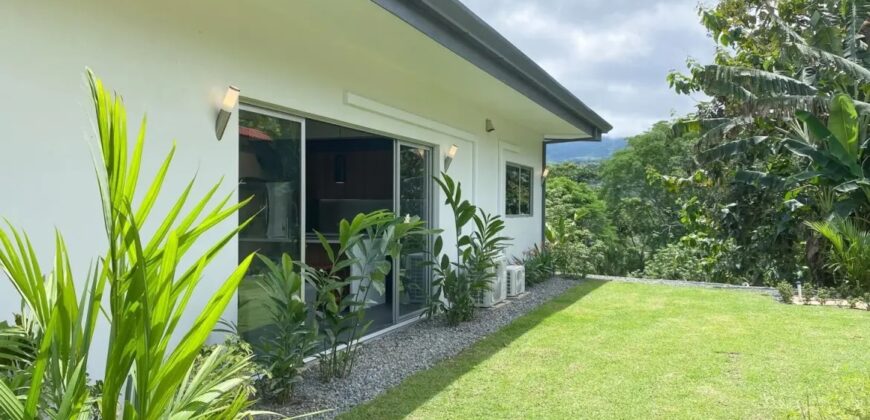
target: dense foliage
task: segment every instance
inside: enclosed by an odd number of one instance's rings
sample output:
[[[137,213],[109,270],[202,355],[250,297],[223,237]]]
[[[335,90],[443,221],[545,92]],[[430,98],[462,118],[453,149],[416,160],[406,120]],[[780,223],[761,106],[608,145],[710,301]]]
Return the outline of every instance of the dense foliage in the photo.
[[[643,276],[762,285],[793,284],[798,281],[847,297],[867,294],[868,231],[870,227],[870,137],[867,133],[870,116],[870,49],[865,37],[870,34],[870,2],[853,0],[802,1],[723,0],[711,8],[700,8],[701,21],[718,47],[714,63],[704,65],[690,60],[688,74],[671,73],[668,82],[677,93],[705,92],[712,100],[699,105],[696,113],[673,123],[661,123],[629,141],[629,146],[596,167],[559,164],[553,173],[565,176],[548,180],[548,221],[551,229],[551,249],[566,248],[565,243],[584,245],[575,252],[602,274],[634,273]],[[607,221],[596,219],[603,207],[589,195],[603,201]],[[596,229],[582,225],[583,217],[589,217]],[[616,232],[615,238],[606,231],[610,225]]]

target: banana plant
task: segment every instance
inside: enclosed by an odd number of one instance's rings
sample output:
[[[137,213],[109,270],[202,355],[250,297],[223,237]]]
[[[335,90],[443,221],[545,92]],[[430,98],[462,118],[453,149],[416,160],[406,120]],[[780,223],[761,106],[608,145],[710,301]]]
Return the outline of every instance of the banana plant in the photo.
[[[867,135],[867,120],[859,116],[849,95],[839,94],[832,99],[827,125],[818,117],[807,112],[799,111],[796,117],[805,125],[806,131],[800,128],[793,130],[794,135],[784,140],[783,145],[797,155],[808,159],[811,164],[806,170],[793,176],[797,181],[813,180],[832,187],[837,191],[848,195],[851,203],[848,209],[853,210],[870,204],[870,171],[867,167],[869,155],[867,151],[870,140]]]
[[[91,268],[80,290],[76,287],[66,245],[60,233],[56,233],[54,266],[45,272],[27,235],[11,226],[0,230],[0,266],[23,301],[25,315],[34,321],[35,357],[17,376],[25,381],[0,380],[0,418],[18,420],[37,418],[63,419],[100,417],[105,419],[198,418],[239,418],[247,415],[250,396],[240,372],[221,370],[216,378],[205,369],[215,365],[223,353],[203,361],[199,356],[202,346],[233,296],[253,257],[248,255],[217,288],[190,327],[181,328],[180,321],[210,262],[248,222],[224,232],[217,240],[203,247],[200,239],[248,202],[235,203],[232,193],[214,203],[213,199],[221,183],[214,184],[202,198],[190,201],[193,181],[174,199],[169,211],[156,221],[154,233],[146,237],[142,228],[151,218],[174,154],[173,146],[146,188],[140,193],[140,169],[145,143],[146,123],[144,118],[130,151],[125,108],[119,96],[112,95],[89,69],[87,75],[94,108],[100,151],[94,158],[108,248]],[[93,394],[87,378],[89,362],[98,354],[107,354],[100,395]],[[100,316],[108,322],[108,348],[97,349],[93,340]]]

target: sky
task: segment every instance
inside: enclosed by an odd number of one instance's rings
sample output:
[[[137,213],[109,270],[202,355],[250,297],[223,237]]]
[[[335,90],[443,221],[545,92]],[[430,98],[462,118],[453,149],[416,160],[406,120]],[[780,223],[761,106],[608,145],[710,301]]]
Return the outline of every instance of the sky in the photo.
[[[698,0],[461,0],[472,10],[540,65],[579,98],[613,125],[614,129],[606,137],[624,137],[640,134],[656,122],[691,112],[697,102],[705,98],[701,95],[687,96],[675,94],[669,89],[665,77],[671,69],[684,70],[686,60],[689,56],[703,63],[711,62],[714,51],[713,43],[700,23],[697,14]]]

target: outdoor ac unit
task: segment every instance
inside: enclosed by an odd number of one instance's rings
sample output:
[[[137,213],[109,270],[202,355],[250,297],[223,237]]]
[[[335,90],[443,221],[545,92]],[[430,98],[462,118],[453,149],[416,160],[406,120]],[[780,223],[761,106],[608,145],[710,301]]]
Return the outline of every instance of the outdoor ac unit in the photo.
[[[506,299],[507,295],[507,285],[506,272],[507,270],[506,259],[502,254],[495,259],[496,266],[490,270],[494,270],[495,276],[492,280],[490,285],[490,289],[481,293],[476,296],[476,305],[479,307],[492,307]]]
[[[521,265],[511,265],[506,268],[507,290],[507,296],[512,297],[518,296],[525,293],[525,267]]]

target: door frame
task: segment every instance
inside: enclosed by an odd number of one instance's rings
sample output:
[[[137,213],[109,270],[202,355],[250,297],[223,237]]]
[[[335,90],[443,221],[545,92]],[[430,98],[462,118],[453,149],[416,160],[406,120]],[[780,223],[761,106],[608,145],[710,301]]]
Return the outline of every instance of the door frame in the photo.
[[[305,262],[307,241],[306,236],[306,226],[307,222],[306,215],[307,208],[306,203],[307,194],[306,179],[307,166],[306,151],[307,142],[306,125],[306,118],[295,115],[289,113],[258,105],[242,100],[239,104],[239,110],[256,113],[289,121],[297,122],[301,124],[300,151],[299,166],[300,170],[299,213],[300,217],[299,232],[299,261]],[[300,296],[304,302],[305,296],[305,287],[300,287]],[[238,124],[236,138],[238,139]]]
[[[422,142],[405,140],[394,137],[394,179],[393,183],[394,191],[394,212],[399,218],[404,216],[400,214],[401,196],[401,150],[403,146],[427,150],[429,157],[427,164],[430,176],[434,176],[437,166],[435,155],[438,147]],[[393,263],[398,269],[393,269],[393,289],[392,294],[393,310],[393,326],[413,318],[418,317],[425,311],[425,307],[407,314],[400,314],[400,296],[399,292],[401,261]],[[426,180],[429,184],[427,197],[428,229],[437,229],[436,207],[433,202],[436,198],[434,180]],[[433,235],[427,235],[427,252],[431,253],[433,244]],[[432,274],[430,269],[427,294],[431,294]]]

